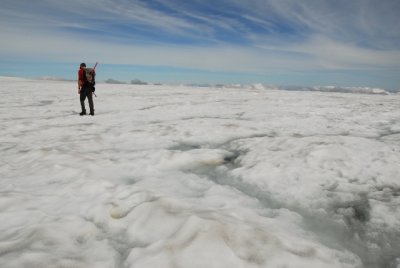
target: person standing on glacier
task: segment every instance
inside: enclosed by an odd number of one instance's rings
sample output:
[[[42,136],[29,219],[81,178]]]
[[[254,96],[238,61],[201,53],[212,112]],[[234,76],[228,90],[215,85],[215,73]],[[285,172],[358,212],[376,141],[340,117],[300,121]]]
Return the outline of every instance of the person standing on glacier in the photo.
[[[88,99],[90,111],[90,115],[94,116],[94,107],[93,100],[94,84],[90,82],[93,80],[94,83],[94,80],[94,69],[92,74],[93,78],[88,79],[88,74],[86,68],[86,64],[81,62],[80,67],[80,68],[78,72],[78,94],[80,94],[81,111],[80,115],[86,115],[85,102],[86,96]]]

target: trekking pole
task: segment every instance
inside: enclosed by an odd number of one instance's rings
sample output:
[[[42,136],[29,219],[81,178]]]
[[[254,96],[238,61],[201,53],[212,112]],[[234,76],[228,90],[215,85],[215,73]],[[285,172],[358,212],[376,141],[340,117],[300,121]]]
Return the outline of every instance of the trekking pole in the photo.
[[[91,72],[92,73],[95,71],[96,67],[98,64],[98,62],[96,62]]]

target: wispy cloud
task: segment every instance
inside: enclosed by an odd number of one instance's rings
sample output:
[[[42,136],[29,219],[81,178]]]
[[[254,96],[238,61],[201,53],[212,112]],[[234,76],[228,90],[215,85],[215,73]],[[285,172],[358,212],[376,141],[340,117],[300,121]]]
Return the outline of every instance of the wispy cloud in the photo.
[[[323,0],[300,1],[296,0],[281,1],[277,0],[222,0],[211,2],[196,0],[189,1],[177,0],[88,0],[84,1],[74,0],[65,1],[45,0],[30,1],[26,0],[3,0],[0,4],[0,29],[2,36],[0,43],[0,56],[4,57],[37,58],[62,61],[99,60],[110,63],[121,63],[155,65],[163,65],[212,70],[254,72],[261,74],[274,69],[287,70],[340,70],[400,68],[400,19],[398,15],[400,11],[400,0],[383,0],[378,3],[374,0],[333,1]]]

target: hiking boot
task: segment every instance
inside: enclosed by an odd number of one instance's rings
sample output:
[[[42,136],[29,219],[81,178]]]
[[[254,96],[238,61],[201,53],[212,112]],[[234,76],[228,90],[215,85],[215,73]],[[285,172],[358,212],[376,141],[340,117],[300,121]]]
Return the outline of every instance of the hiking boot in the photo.
[[[86,115],[86,111],[82,112],[81,111],[80,116]]]
[[[91,112],[90,115],[93,116],[94,116],[94,112]]]

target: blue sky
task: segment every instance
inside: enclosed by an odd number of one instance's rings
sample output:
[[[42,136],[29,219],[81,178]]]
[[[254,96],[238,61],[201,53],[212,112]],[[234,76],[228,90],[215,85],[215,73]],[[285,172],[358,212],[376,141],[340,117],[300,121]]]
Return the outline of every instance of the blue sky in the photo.
[[[0,75],[10,75],[34,77],[51,76],[75,79],[77,66],[83,61],[92,64],[99,61],[98,80],[111,78],[128,81],[136,78],[150,82],[189,83],[261,83],[281,85],[323,85],[383,87],[389,89],[400,89],[400,1],[396,0],[235,0],[174,0],[149,0],[145,1],[125,0],[70,0],[66,1],[46,0],[2,0],[0,4]]]

